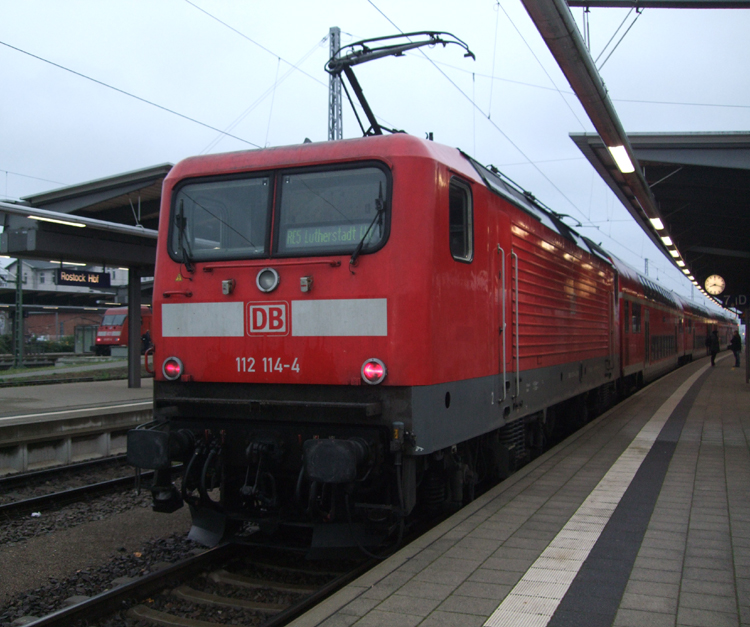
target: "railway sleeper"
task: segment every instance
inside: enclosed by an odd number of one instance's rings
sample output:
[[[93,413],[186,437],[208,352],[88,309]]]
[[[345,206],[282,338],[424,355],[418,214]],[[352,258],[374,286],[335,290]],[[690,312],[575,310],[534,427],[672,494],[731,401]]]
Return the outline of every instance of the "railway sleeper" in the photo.
[[[315,588],[308,586],[297,584],[270,582],[266,580],[258,579],[232,573],[222,569],[211,573],[208,576],[213,582],[227,584],[237,587],[253,589],[272,589],[280,592],[284,592],[300,594],[310,594],[314,592]]]
[[[217,623],[213,622],[181,617],[153,609],[143,605],[136,605],[128,610],[128,616],[137,620],[141,620],[146,621],[152,624],[167,627],[216,627]]]
[[[176,597],[197,604],[204,604],[241,609],[248,609],[270,614],[277,614],[288,607],[282,604],[258,602],[226,597],[197,590],[185,585],[173,589],[171,594]]]

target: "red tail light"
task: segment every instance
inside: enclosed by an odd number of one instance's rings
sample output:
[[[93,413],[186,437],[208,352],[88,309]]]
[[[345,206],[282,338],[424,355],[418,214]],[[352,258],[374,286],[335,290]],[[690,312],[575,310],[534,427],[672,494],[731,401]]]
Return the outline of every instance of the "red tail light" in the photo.
[[[372,358],[365,361],[362,367],[361,372],[362,379],[367,383],[373,385],[381,383],[387,375],[387,370],[385,364],[379,359]]]
[[[162,372],[165,378],[169,380],[176,380],[183,374],[183,364],[177,357],[169,357],[163,362]]]

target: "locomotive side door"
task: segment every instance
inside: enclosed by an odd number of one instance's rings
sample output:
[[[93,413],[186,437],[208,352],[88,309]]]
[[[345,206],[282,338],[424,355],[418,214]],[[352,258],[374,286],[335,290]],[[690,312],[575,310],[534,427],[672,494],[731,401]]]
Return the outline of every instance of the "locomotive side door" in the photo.
[[[512,331],[511,336],[507,342],[510,379],[509,386],[515,407],[520,405],[520,347],[519,310],[520,306],[519,299],[519,254],[511,247],[509,269],[510,276],[508,283],[509,287],[508,291],[509,311],[510,316],[509,327]]]
[[[609,326],[608,339],[608,357],[606,361],[606,369],[608,373],[614,370],[617,358],[620,353],[618,344],[621,338],[615,335],[618,328],[619,312],[619,303],[618,299],[619,289],[618,275],[614,274],[613,279],[614,286],[608,297],[608,322]]]
[[[494,323],[490,332],[490,343],[496,349],[497,361],[497,376],[495,377],[494,394],[495,403],[501,405],[505,403],[510,393],[510,378],[512,365],[509,358],[512,341],[510,336],[511,328],[509,316],[511,308],[509,289],[511,271],[510,238],[510,221],[508,216],[497,211],[494,215],[498,229],[495,237],[496,243],[494,247],[490,247],[490,270],[492,279],[490,287],[491,293],[491,319]]]

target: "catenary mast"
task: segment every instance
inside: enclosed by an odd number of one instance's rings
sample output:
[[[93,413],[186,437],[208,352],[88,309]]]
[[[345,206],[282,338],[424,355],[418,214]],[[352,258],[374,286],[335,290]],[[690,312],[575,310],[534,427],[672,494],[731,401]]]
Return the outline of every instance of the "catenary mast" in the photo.
[[[342,139],[343,135],[342,110],[342,96],[341,79],[338,74],[329,74],[329,104],[328,127],[328,140],[335,140]],[[340,27],[331,27],[329,30],[330,52],[331,59],[335,56],[341,47]]]

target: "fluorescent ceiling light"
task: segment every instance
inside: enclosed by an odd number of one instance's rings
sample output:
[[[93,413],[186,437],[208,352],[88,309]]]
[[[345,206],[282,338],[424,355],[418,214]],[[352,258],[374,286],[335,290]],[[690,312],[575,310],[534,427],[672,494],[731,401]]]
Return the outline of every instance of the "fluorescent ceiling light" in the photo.
[[[60,224],[70,226],[83,228],[87,225],[81,223],[62,220],[55,219],[30,215],[29,214],[28,218],[33,220],[42,221]]]
[[[663,230],[664,226],[660,218],[651,218],[650,221],[653,227],[657,230]]]
[[[671,246],[674,244],[669,236],[663,236],[665,237],[661,237],[662,242],[667,246]]]
[[[685,263],[683,260],[679,259],[676,262],[677,266],[682,268],[685,267]]]
[[[688,275],[690,274],[690,270],[686,268],[685,268],[682,270],[684,274]]]
[[[50,263],[62,264],[66,265],[79,266],[85,266],[88,264],[84,263],[76,262],[71,262],[55,260],[50,260]]]
[[[619,170],[623,173],[632,173],[635,169],[624,146],[620,145],[621,146],[607,147],[614,160]]]
[[[688,274],[687,277],[689,280],[695,282],[695,278],[690,274]]]
[[[669,250],[670,255],[674,258],[678,258],[680,256],[679,251],[675,250]]]

